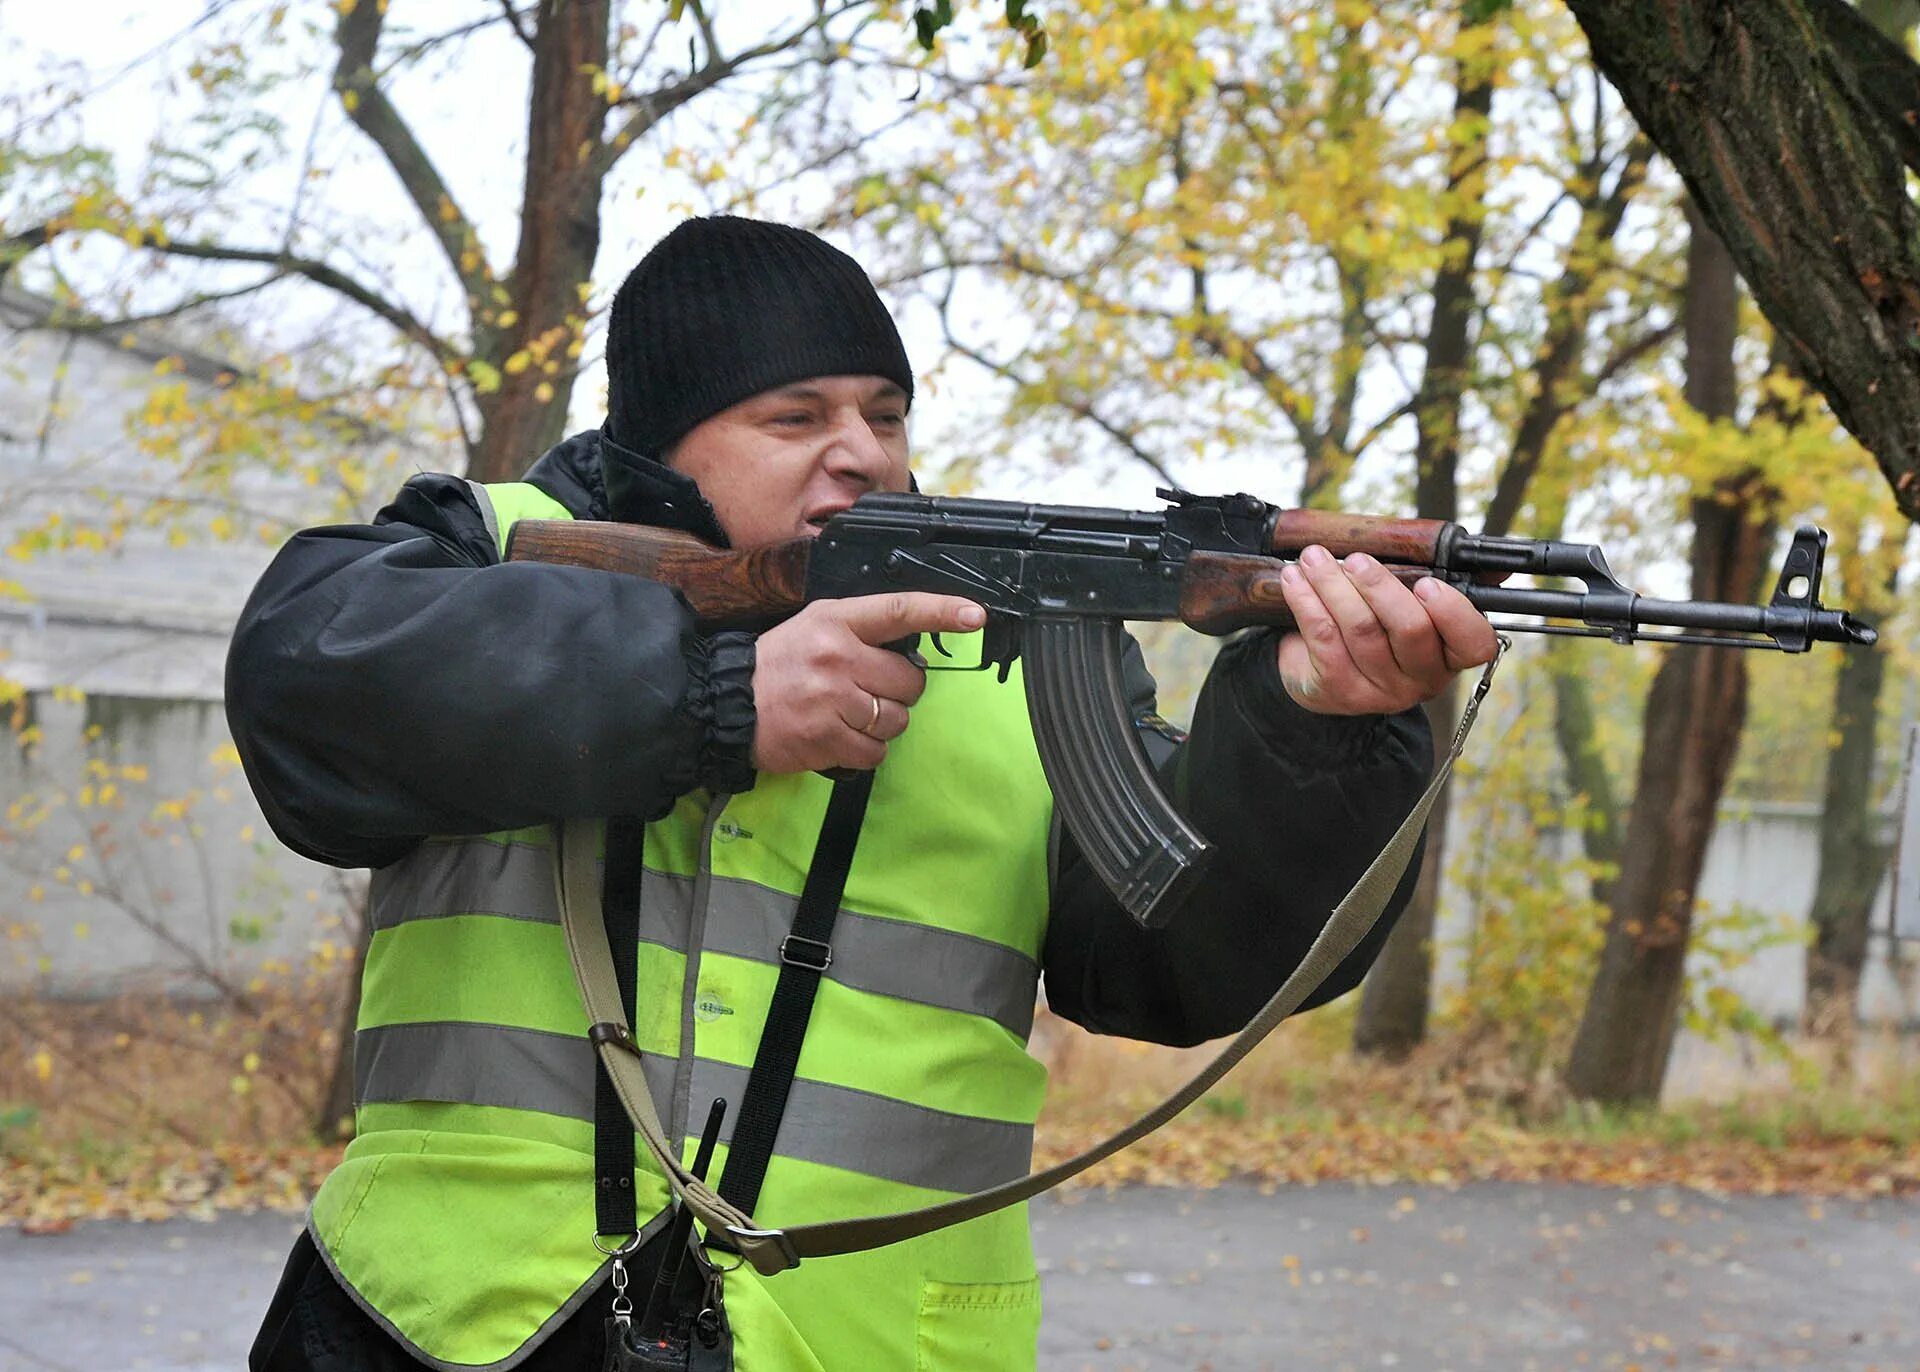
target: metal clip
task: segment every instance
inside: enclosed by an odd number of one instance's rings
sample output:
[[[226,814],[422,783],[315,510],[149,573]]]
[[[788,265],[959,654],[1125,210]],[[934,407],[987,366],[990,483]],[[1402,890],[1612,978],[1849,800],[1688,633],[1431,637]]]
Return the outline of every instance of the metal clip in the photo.
[[[822,973],[830,966],[833,960],[833,953],[830,945],[822,941],[788,934],[779,944],[779,957],[783,963]]]
[[[1472,694],[1464,708],[1449,751],[1456,756],[1460,752],[1473,725],[1480,707],[1488,692],[1495,672],[1505,653],[1512,645],[1512,639],[1504,634],[1496,634],[1496,651],[1493,658],[1486,664]]]
[[[611,1279],[615,1294],[610,1307],[612,1318],[624,1334],[631,1323],[633,1308],[632,1303],[627,1294],[628,1276],[623,1258],[615,1254],[612,1262]]]

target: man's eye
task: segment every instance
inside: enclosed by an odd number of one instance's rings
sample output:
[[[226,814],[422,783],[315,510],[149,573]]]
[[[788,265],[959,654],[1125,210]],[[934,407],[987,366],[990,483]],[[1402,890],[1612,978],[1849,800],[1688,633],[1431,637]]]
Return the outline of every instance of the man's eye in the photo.
[[[777,426],[790,427],[804,426],[812,423],[812,416],[803,412],[793,412],[775,415],[770,422]]]
[[[870,417],[869,423],[876,427],[895,427],[904,426],[907,417],[901,413],[884,413]]]

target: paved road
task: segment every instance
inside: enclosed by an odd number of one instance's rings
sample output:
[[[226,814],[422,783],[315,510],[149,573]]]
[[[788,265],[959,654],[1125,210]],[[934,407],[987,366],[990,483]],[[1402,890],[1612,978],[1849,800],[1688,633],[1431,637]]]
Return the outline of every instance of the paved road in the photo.
[[[1046,1372],[1285,1369],[1289,1372],[1602,1369],[1817,1369],[1821,1372],[1920,1372],[1920,1201],[1817,1204],[1791,1198],[1712,1200],[1681,1192],[1620,1192],[1586,1187],[1481,1185],[1451,1191],[1323,1186],[1264,1195],[1244,1186],[1197,1193],[1143,1189],[1075,1195],[1034,1209],[1048,1313],[1040,1360]],[[0,1229],[0,1372],[230,1372],[237,1368],[296,1226],[285,1216],[226,1216],[213,1223],[91,1224],[59,1236],[30,1238]]]

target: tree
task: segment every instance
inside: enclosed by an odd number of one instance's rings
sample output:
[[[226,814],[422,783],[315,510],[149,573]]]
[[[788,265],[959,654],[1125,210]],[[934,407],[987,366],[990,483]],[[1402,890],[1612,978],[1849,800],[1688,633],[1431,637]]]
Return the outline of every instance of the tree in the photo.
[[[200,146],[170,146],[137,184],[121,185],[104,159],[91,158],[86,180],[73,184],[71,158],[39,167],[57,172],[55,187],[8,212],[16,226],[0,235],[0,278],[67,239],[111,234],[151,258],[256,270],[231,288],[190,290],[143,315],[170,314],[299,282],[343,300],[384,326],[397,351],[442,380],[474,479],[509,480],[562,434],[590,323],[603,200],[613,171],[635,147],[649,147],[659,163],[673,159],[672,115],[715,88],[752,79],[777,65],[836,53],[833,25],[863,1],[817,7],[737,42],[728,40],[698,1],[690,4],[689,65],[677,67],[669,6],[636,11],[637,26],[619,21],[614,0],[542,0],[527,11],[506,4],[490,16],[438,33],[390,34],[388,4],[341,0],[330,37],[331,59],[322,72],[298,49],[288,59],[292,72],[270,72],[263,53],[297,46],[286,5],[245,19],[240,34],[219,32],[187,69],[208,102]],[[265,96],[291,81],[324,75],[344,115],[398,183],[401,204],[438,260],[442,282],[383,279],[367,263],[368,228],[306,188],[330,173],[310,155],[281,214],[277,238],[232,239],[203,227],[259,219],[227,203],[221,182],[236,144],[249,144],[250,166],[293,156]],[[530,86],[512,258],[497,262],[470,192],[461,192],[405,113],[398,88],[405,73],[483,35],[506,33],[525,50]],[[82,298],[74,301],[77,325],[113,328],[114,315]],[[181,166],[192,167],[199,194],[183,197]]]
[[[1574,28],[1556,8],[1534,4],[1479,24],[1364,5],[1304,5],[1271,17],[1222,2],[1172,11],[1070,16],[1046,66],[1015,82],[947,68],[934,92],[952,133],[935,153],[886,172],[869,166],[848,190],[856,221],[891,249],[892,277],[930,298],[954,353],[1009,383],[999,443],[1084,458],[1092,450],[1146,466],[1165,484],[1206,484],[1207,463],[1239,453],[1275,454],[1258,489],[1277,497],[1296,480],[1303,504],[1355,499],[1344,485],[1360,463],[1376,473],[1361,500],[1447,520],[1482,501],[1496,533],[1525,516],[1531,484],[1562,450],[1570,421],[1671,337],[1657,251],[1622,271],[1619,233],[1644,186],[1650,154],[1581,60]],[[1419,890],[1368,981],[1355,1039],[1362,1048],[1398,1054],[1425,1034],[1434,908],[1445,850],[1444,819],[1435,816]],[[1452,706],[1441,705],[1435,733],[1450,733]],[[1383,458],[1396,474],[1382,492]]]
[[[1606,945],[1568,1065],[1568,1086],[1582,1098],[1620,1101],[1657,1099],[1676,1028],[1695,894],[1719,803],[1746,718],[1746,662],[1739,652],[1681,645],[1670,649],[1654,679],[1648,701],[1639,775],[1618,878],[1612,888]],[[1763,479],[1744,469],[1722,477],[1689,503],[1693,526],[1691,594],[1696,599],[1751,601],[1757,592],[1773,542]],[[1735,342],[1739,291],[1731,259],[1712,232],[1695,219],[1689,250],[1686,304],[1687,402],[1710,420],[1731,420],[1736,408]]]
[[[1891,856],[1891,846],[1877,835],[1875,759],[1890,649],[1885,639],[1879,645],[1845,654],[1836,673],[1827,732],[1830,741],[1822,793],[1819,857],[1810,916],[1815,938],[1808,952],[1805,1027],[1847,1044],[1859,1013],[1859,985],[1866,961],[1873,904]],[[1858,571],[1842,582],[1859,614],[1887,629],[1887,619],[1898,610],[1897,584],[1905,541],[1882,529],[1877,549],[1860,548],[1861,522],[1849,521],[1856,549],[1847,564]]]
[[[471,477],[510,480],[562,434],[592,321],[603,202],[629,151],[646,147],[669,185],[682,150],[673,116],[713,90],[762,80],[787,65],[839,59],[858,0],[811,7],[739,37],[691,0],[685,26],[674,25],[681,6],[634,6],[637,24],[622,23],[615,0],[543,0],[525,9],[506,4],[442,32],[397,29],[402,8],[379,0],[340,0],[326,29],[303,30],[286,5],[208,11],[168,50],[181,90],[143,165],[124,165],[76,140],[68,91],[37,107],[18,87],[2,96],[23,106],[22,139],[0,147],[0,284],[29,278],[46,298],[33,328],[117,336],[165,320],[176,336],[219,338],[234,362],[207,368],[191,391],[184,374],[198,359],[162,356],[144,409],[129,426],[140,449],[181,476],[165,489],[55,480],[13,495],[0,534],[16,556],[108,544],[186,511],[213,511],[197,534],[277,540],[316,513],[299,476],[339,497],[319,514],[366,518],[375,475],[445,425],[457,430]],[[511,258],[489,240],[498,217],[449,153],[409,118],[409,75],[488,41],[524,50],[528,94]],[[356,214],[358,196],[319,189],[349,178],[356,146],[330,137],[336,128],[374,158],[399,196],[381,213]],[[332,1133],[350,1077],[351,997],[339,1057],[317,1110],[321,1133]],[[301,151],[281,115],[304,85],[332,97]],[[294,482],[261,495],[254,477],[300,460]],[[263,184],[284,198],[267,214],[257,208]],[[120,902],[130,917],[165,927],[132,900]],[[465,98],[489,101],[497,92],[468,84]],[[256,1002],[238,994],[229,1003],[248,1014]],[[396,235],[394,210],[414,228]],[[42,431],[56,425],[57,394]]]
[[[1765,315],[1791,347],[1799,367],[1850,431],[1873,453],[1908,518],[1920,518],[1920,291],[1920,216],[1904,178],[1920,168],[1920,68],[1866,16],[1839,0],[1566,0],[1587,34],[1597,64],[1619,91],[1641,126],[1677,167],[1704,219],[1721,238]]]
[[[1886,637],[1873,648],[1844,655],[1834,684],[1814,902],[1810,915],[1816,936],[1808,954],[1807,997],[1803,1023],[1810,1032],[1830,1034],[1846,1047],[1859,1012],[1858,993],[1866,959],[1871,911],[1891,851],[1873,831],[1874,759],[1890,642]],[[1862,546],[1872,520],[1846,518],[1840,532],[1854,552],[1848,566],[1859,569],[1844,582],[1863,616],[1878,624],[1895,611],[1899,572],[1906,541],[1882,528],[1874,551]],[[1920,5],[1911,0],[1868,0],[1861,10],[1877,30],[1904,47],[1920,17]]]

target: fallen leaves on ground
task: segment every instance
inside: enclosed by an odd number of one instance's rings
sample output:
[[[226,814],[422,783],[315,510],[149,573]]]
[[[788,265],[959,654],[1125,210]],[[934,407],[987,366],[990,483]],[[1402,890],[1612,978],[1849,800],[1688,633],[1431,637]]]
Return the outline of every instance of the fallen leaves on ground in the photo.
[[[17,1225],[27,1234],[62,1233],[78,1219],[163,1220],[182,1216],[208,1218],[219,1212],[265,1210],[300,1213],[321,1180],[339,1160],[341,1147],[293,1146],[269,1148],[224,1146],[195,1150],[183,1146],[126,1148],[101,1157],[55,1156],[30,1159],[0,1157],[0,1225]]]
[[[1489,1122],[1453,1129],[1392,1129],[1360,1124],[1291,1129],[1284,1123],[1218,1119],[1197,1115],[1183,1118],[1069,1184],[1207,1187],[1229,1180],[1308,1186],[1319,1182],[1408,1183],[1453,1186],[1472,1181],[1569,1182],[1632,1188],[1678,1185],[1716,1194],[1800,1194],[1854,1198],[1920,1194],[1920,1150],[1874,1139],[1813,1140],[1769,1146],[1742,1138],[1703,1138],[1680,1143],[1648,1137],[1597,1139],[1560,1136]],[[1052,1166],[1096,1143],[1122,1120],[1043,1124],[1036,1145],[1036,1167]]]
[[[1680,1144],[1649,1138],[1581,1139],[1487,1123],[1456,1129],[1393,1129],[1362,1125],[1302,1129],[1279,1122],[1224,1120],[1197,1115],[1182,1119],[1068,1184],[1073,1186],[1138,1184],[1202,1189],[1237,1180],[1270,1186],[1344,1182],[1454,1186],[1473,1181],[1570,1182],[1629,1188],[1680,1186],[1715,1194],[1789,1194],[1852,1198],[1920,1194],[1920,1151],[1876,1140],[1831,1140],[1768,1146],[1744,1139],[1699,1139]],[[76,1220],[103,1218],[154,1220],[248,1210],[299,1212],[340,1155],[340,1147],[128,1148],[108,1158],[0,1159],[0,1222],[30,1234],[62,1232]],[[1060,1162],[1103,1138],[1118,1119],[1043,1123],[1036,1138],[1036,1167]]]

